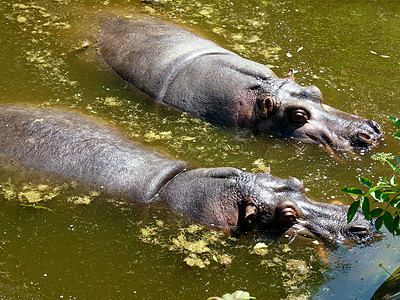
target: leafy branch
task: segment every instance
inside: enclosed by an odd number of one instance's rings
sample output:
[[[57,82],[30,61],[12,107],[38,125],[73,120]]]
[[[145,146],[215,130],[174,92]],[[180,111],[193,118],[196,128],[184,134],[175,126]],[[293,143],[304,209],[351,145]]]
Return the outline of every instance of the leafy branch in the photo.
[[[370,179],[362,177],[359,178],[359,182],[369,189],[365,192],[357,188],[346,188],[342,190],[356,198],[360,197],[360,199],[352,203],[349,208],[347,216],[348,223],[350,223],[360,206],[364,215],[367,220],[376,219],[375,224],[375,228],[379,231],[383,224],[388,230],[390,232],[395,235],[400,235],[400,188],[397,182],[398,175],[400,172],[400,156],[394,156],[390,153],[376,153],[371,158],[375,160],[379,160],[383,165],[388,165],[392,171],[391,175],[387,178],[382,178],[375,186]],[[394,135],[395,138],[400,139],[400,119],[393,117],[389,117],[393,124],[398,129]],[[374,200],[372,202],[375,208],[371,210],[371,204],[370,200]],[[392,162],[393,158],[396,158],[396,162]]]

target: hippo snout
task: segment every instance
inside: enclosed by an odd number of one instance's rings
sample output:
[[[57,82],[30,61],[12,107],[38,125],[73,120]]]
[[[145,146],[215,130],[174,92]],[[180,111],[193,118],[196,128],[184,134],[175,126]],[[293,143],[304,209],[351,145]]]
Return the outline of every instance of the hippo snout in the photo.
[[[357,238],[360,240],[364,239],[371,236],[372,234],[372,224],[366,225],[354,224],[356,225],[351,225],[348,230],[350,236],[352,236]]]
[[[379,139],[382,135],[382,131],[380,125],[376,122],[372,120],[369,120],[365,122],[363,128],[362,126],[362,131],[360,131],[353,135],[351,139],[350,140],[351,146],[355,148],[363,148],[371,146],[377,144],[377,143]]]

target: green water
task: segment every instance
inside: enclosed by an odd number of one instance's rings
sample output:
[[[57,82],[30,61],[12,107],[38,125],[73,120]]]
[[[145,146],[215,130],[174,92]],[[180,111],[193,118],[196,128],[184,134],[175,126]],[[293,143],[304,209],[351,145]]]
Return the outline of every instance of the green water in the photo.
[[[383,170],[380,164],[370,159],[371,154],[382,151],[398,153],[399,142],[390,137],[394,130],[386,119],[386,115],[399,115],[400,27],[400,5],[398,1],[252,1],[222,0],[141,2],[136,0],[80,0],[0,1],[0,102],[72,108],[117,124],[133,138],[198,167],[231,166],[250,171],[257,167],[255,161],[271,167],[272,174],[282,177],[296,176],[304,182],[308,196],[323,202],[338,200],[348,204],[352,200],[339,191],[345,186],[357,186],[357,176],[365,176],[377,180]],[[36,182],[27,188],[16,178],[3,173],[0,218],[0,297],[7,299],[201,299],[241,289],[248,291],[259,299],[291,299],[298,298],[331,299],[368,299],[387,277],[379,263],[392,272],[400,265],[399,240],[383,233],[381,240],[364,245],[287,245],[287,240],[275,241],[263,236],[227,237],[220,232],[194,227],[191,221],[166,209],[162,204],[129,206],[105,200],[69,185],[58,187],[48,182]],[[128,17],[137,13],[172,18],[245,57],[270,66],[281,77],[291,68],[295,68],[297,82],[304,85],[315,84],[322,90],[325,103],[337,108],[377,120],[383,127],[387,135],[378,148],[351,157],[343,153],[335,160],[316,146],[206,123],[155,103],[114,76],[97,57],[95,37],[102,19],[109,14],[121,14]],[[49,198],[41,202],[42,209],[22,206],[21,201]],[[267,246],[268,254],[255,253],[253,248],[260,241]],[[91,200],[90,204],[77,204],[78,195],[83,202]],[[205,267],[188,266],[195,262]]]

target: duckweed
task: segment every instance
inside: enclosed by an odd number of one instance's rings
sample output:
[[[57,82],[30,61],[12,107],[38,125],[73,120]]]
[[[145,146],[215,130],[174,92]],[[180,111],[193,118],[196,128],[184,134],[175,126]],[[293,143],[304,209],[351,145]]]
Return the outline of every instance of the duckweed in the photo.
[[[253,253],[262,256],[263,256],[269,253],[268,247],[265,243],[259,242],[253,248],[252,254]]]
[[[74,49],[78,51],[84,50],[91,46],[92,44],[92,42],[88,40],[84,40],[79,43],[79,45],[75,46]]]
[[[66,189],[68,185],[64,185],[51,187],[47,185],[41,184],[36,185],[31,183],[23,184],[21,186],[17,186],[12,183],[10,179],[6,182],[0,183],[1,190],[0,193],[8,200],[17,200],[22,202],[33,203],[38,203],[38,202],[51,200],[58,196],[62,191]]]
[[[265,161],[263,161],[265,160],[261,158],[256,160],[251,164],[255,167],[251,169],[251,172],[256,173],[270,172],[270,168],[267,166]]]
[[[207,229],[198,224],[193,224],[179,229],[179,234],[168,239],[165,236],[164,232],[165,226],[164,222],[158,219],[153,220],[154,224],[143,227],[140,230],[139,240],[146,243],[150,243],[155,245],[159,245],[163,248],[173,252],[181,253],[183,257],[183,261],[188,265],[192,267],[204,268],[210,265],[212,261],[224,266],[228,266],[232,264],[233,257],[225,253],[223,249],[228,246],[228,243],[236,240],[235,238],[225,237],[223,233]]]
[[[100,195],[101,194],[95,191],[91,191],[88,195],[74,195],[67,198],[67,201],[76,204],[80,204],[87,205],[91,203],[94,199]]]
[[[19,201],[24,206],[33,206],[38,207],[38,203],[46,202],[52,200],[61,195],[63,197],[71,193],[74,195],[66,197],[67,201],[76,204],[89,204],[94,199],[100,195],[97,191],[92,191],[87,194],[77,195],[74,194],[74,189],[77,184],[73,182],[69,184],[65,183],[61,185],[37,184],[30,183],[14,184],[10,179],[8,181],[0,183],[0,193],[7,201]]]
[[[201,268],[204,268],[210,264],[209,260],[206,259],[204,260],[198,257],[196,254],[193,253],[189,254],[190,255],[183,260],[187,263],[186,264],[193,267],[194,266]]]

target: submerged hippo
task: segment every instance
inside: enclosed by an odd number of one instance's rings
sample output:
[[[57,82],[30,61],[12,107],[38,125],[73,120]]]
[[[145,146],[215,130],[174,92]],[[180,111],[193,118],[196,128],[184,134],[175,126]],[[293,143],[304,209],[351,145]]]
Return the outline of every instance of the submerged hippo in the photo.
[[[293,80],[293,71],[284,79],[278,78],[273,71],[263,65],[243,58],[191,32],[171,24],[152,19],[116,19],[109,22],[104,26],[100,43],[100,52],[105,61],[120,77],[159,102],[207,120],[230,125],[244,126],[272,134],[299,139],[304,141],[320,143],[329,148],[345,150],[360,147],[368,147],[376,143],[381,134],[380,127],[376,122],[343,112],[324,104],[321,92],[316,86],[302,87]]]
[[[122,195],[128,201],[152,202],[157,197],[176,210],[204,223],[219,227],[242,231],[250,230],[283,232],[290,230],[296,233],[316,235],[329,238],[360,240],[371,235],[371,225],[358,213],[350,224],[346,224],[346,215],[348,207],[314,202],[306,197],[302,183],[295,178],[283,179],[277,178],[267,173],[259,174],[247,173],[234,168],[225,167],[217,168],[204,168],[187,170],[188,165],[184,162],[170,159],[155,153],[135,144],[116,129],[78,114],[54,109],[32,109],[20,107],[4,107],[0,108],[0,157],[23,166],[27,169],[42,171],[50,176],[57,175],[89,185],[97,190],[104,189],[111,193]]]

